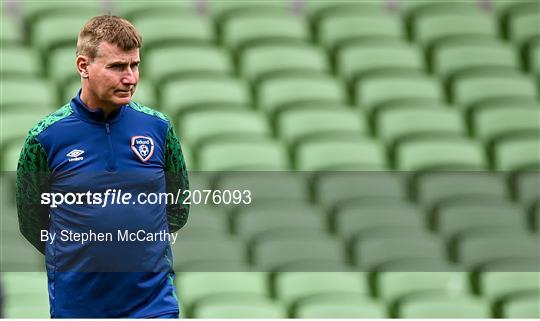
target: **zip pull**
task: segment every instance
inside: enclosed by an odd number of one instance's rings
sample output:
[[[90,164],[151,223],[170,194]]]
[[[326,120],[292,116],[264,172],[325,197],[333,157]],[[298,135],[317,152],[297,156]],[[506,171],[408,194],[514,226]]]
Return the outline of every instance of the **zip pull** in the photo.
[[[106,127],[107,134],[110,134],[110,130],[109,123],[105,123],[105,127]]]

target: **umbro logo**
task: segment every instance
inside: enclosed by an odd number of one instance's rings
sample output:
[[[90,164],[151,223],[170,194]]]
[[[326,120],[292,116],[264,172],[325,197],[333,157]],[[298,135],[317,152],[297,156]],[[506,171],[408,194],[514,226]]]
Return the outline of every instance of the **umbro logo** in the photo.
[[[84,152],[83,150],[75,149],[66,154],[67,157],[69,157],[69,162],[80,161],[84,159],[85,158],[81,156]]]

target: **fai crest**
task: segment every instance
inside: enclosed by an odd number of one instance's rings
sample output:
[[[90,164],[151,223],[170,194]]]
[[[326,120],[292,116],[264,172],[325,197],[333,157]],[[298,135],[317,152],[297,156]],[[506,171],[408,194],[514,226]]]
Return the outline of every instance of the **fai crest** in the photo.
[[[131,139],[131,148],[135,154],[142,162],[146,162],[150,159],[153,154],[154,150],[154,143],[151,137],[143,136],[133,136]]]

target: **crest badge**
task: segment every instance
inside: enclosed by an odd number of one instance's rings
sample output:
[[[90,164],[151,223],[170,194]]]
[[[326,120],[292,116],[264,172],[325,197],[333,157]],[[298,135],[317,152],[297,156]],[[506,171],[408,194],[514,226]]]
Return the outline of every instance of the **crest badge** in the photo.
[[[142,162],[146,162],[150,159],[153,154],[154,150],[154,143],[151,137],[145,136],[133,136],[131,139],[131,148],[135,154]]]

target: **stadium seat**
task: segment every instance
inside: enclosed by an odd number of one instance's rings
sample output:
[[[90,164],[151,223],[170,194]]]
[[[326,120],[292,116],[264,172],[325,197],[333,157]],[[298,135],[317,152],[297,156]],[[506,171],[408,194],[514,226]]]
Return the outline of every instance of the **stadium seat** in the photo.
[[[540,15],[538,12],[538,7],[535,11],[525,12],[518,14],[514,15],[510,17],[508,34],[510,39],[518,46],[522,46],[535,38],[537,38],[540,36],[540,32],[538,26],[540,23]]]
[[[384,272],[379,274],[376,281],[377,295],[387,303],[391,303],[405,299],[409,296],[413,296],[422,293],[437,293],[439,296],[444,294],[452,296],[467,294],[469,289],[467,274],[463,272],[417,271],[419,272]]]
[[[400,177],[399,173],[384,171],[364,171],[362,172],[333,172],[323,173],[317,177],[314,183],[314,193],[316,201],[325,208],[332,208],[348,201],[356,200],[360,201],[369,201],[373,200],[373,203],[379,201],[385,203],[389,201],[394,202],[399,201],[403,201],[407,199],[407,193],[404,180]]]
[[[266,283],[266,273],[260,272],[252,272],[248,273],[240,272],[187,272],[180,275],[177,279],[177,284],[178,294],[182,301],[184,307],[189,307],[210,298],[214,300],[218,298],[225,298],[228,296],[238,296],[243,295],[248,296],[252,295],[254,296],[267,297],[269,294]]]
[[[223,190],[249,190],[257,201],[265,202],[266,201],[272,205],[279,208],[285,206],[281,210],[285,211],[292,210],[297,211],[296,205],[296,201],[300,204],[301,211],[306,210],[304,206],[309,199],[309,188],[306,177],[303,173],[293,172],[242,172],[238,173],[227,173],[216,178],[215,185],[216,189]],[[244,206],[240,212],[243,210],[248,211],[255,211],[259,210],[254,202],[253,206]],[[265,211],[263,203],[260,210]]]
[[[504,102],[508,104],[514,104],[521,101],[531,104],[536,104],[537,95],[534,83],[531,79],[517,74],[512,76],[479,75],[461,78],[456,80],[451,86],[452,94],[452,101],[456,104],[466,109],[484,104],[488,105],[494,102],[499,103]]]
[[[537,295],[530,295],[511,300],[504,305],[504,311],[502,317],[512,319],[519,319],[517,318],[526,319],[536,319],[540,318],[540,305],[537,303],[540,301],[540,297]]]
[[[213,141],[253,141],[253,138],[267,138],[271,136],[271,131],[266,118],[259,113],[247,110],[221,110],[217,111],[204,111],[188,113],[183,117],[179,125],[180,133],[192,146],[199,147],[203,144]]]
[[[81,11],[79,12],[73,12],[67,15],[62,15],[60,12],[53,15],[48,15],[37,21],[32,24],[31,41],[32,45],[37,49],[41,51],[42,54],[47,55],[53,49],[58,47],[67,45],[73,48],[76,48],[77,39],[79,32],[82,27],[91,17],[95,16],[99,12],[93,12]]]
[[[294,75],[300,75],[304,74],[311,75],[324,74],[329,72],[329,68],[327,59],[323,53],[316,47],[304,44],[293,45],[273,44],[265,45],[251,47],[243,51],[239,61],[241,74],[255,83],[271,76]]]
[[[356,103],[364,108],[371,110],[394,104],[398,104],[410,101],[427,101],[432,103],[443,102],[444,100],[443,93],[441,88],[437,81],[426,76],[404,76],[400,77],[379,77],[357,82],[355,88]]]
[[[479,288],[481,295],[493,301],[506,300],[518,297],[525,293],[535,293],[540,294],[540,275],[538,271],[522,272],[514,272],[510,271],[504,272],[491,272],[487,271],[480,274],[479,279],[480,286]]]
[[[430,294],[426,294],[410,298],[401,304],[397,315],[401,318],[490,318],[491,316],[488,303],[481,299],[465,295],[459,296],[437,296]]]
[[[359,297],[368,294],[367,276],[363,273],[355,272],[282,272],[277,275],[275,281],[275,292],[277,299],[289,306],[296,304],[304,300],[316,297],[332,297],[332,295],[355,295]]]
[[[401,170],[474,170],[485,169],[487,166],[486,158],[481,146],[474,141],[460,138],[424,138],[404,142],[398,145],[396,151],[396,167]]]
[[[528,69],[531,74],[535,74],[540,77],[540,41],[535,41],[531,46],[529,50],[529,54],[527,58],[527,65]]]
[[[193,238],[202,239],[213,233],[215,238],[224,238],[229,231],[228,226],[228,222],[225,210],[207,205],[206,206],[200,205],[193,205],[190,207],[189,220],[189,224],[183,227],[179,235],[181,238]],[[192,182],[190,180],[190,188]]]
[[[183,79],[167,82],[161,90],[161,98],[162,110],[174,117],[182,112],[191,109],[197,109],[212,108],[216,109],[233,108],[245,108],[250,105],[250,99],[247,87],[242,81],[231,78],[216,79],[218,78],[202,78]]]
[[[413,23],[413,34],[414,40],[426,46],[431,46],[441,44],[457,38],[497,38],[497,31],[495,21],[488,15],[482,12],[472,12],[468,14],[460,13],[455,13],[449,12],[430,15],[422,15],[416,18]]]
[[[5,77],[38,77],[42,72],[39,56],[36,51],[31,48],[23,46],[2,46],[0,53],[3,57],[0,61],[0,76]]]
[[[21,17],[27,27],[33,27],[33,24],[41,20],[50,18],[56,16],[67,16],[80,14],[85,11],[90,19],[90,17],[98,15],[103,12],[99,1],[94,1],[72,2],[67,3],[59,0],[39,2],[28,1],[21,1],[19,9],[20,11]],[[78,31],[82,25],[77,29]]]
[[[538,121],[540,118],[540,108],[537,106],[520,105],[512,106],[510,105],[491,108],[484,108],[474,111],[473,116],[473,130],[475,135],[486,142],[491,142],[498,139],[504,139],[504,137],[519,135],[529,135],[531,136],[540,134],[540,125]]]
[[[2,78],[0,80],[2,83],[2,95],[0,99],[0,107],[3,113],[10,111],[25,109],[28,107],[37,112],[49,112],[58,108],[55,86],[49,81],[45,79],[36,78],[24,79],[10,79]],[[31,87],[31,95],[29,89]]]
[[[371,229],[389,226],[402,226],[416,228],[420,231],[423,229],[423,217],[421,214],[421,209],[411,203],[399,200],[392,201],[384,200],[370,202],[365,200],[360,200],[355,202],[353,201],[348,202],[338,208],[335,215],[335,222],[336,232],[341,236],[347,239],[358,233]]]
[[[514,189],[514,193],[515,197],[521,204],[528,205],[532,204],[536,201],[540,200],[540,171],[531,171],[529,172],[523,172],[519,174],[516,178]]]
[[[287,271],[289,266],[295,263],[302,262],[309,263],[311,269],[315,269],[317,265],[323,265],[329,262],[343,263],[346,261],[343,245],[337,240],[321,234],[320,236],[311,236],[301,237],[300,235],[294,239],[283,239],[282,235],[277,235],[275,239],[269,238],[257,243],[254,248],[254,263],[257,268],[266,271]]]
[[[540,169],[540,139],[537,134],[528,136],[505,140],[500,142],[495,145],[495,169],[500,170],[508,170],[508,171],[524,169]]]
[[[415,194],[417,200],[422,204],[429,208],[447,201],[456,200],[456,201],[470,198],[474,198],[498,200],[504,200],[509,198],[509,192],[502,176],[492,172],[465,172],[431,172],[419,177],[415,184]]]
[[[243,245],[240,241],[231,238],[211,239],[184,238],[181,231],[176,242],[172,247],[174,257],[174,267],[175,271],[190,271],[189,267],[194,263],[211,262],[215,262],[215,269],[212,271],[221,271],[221,262],[244,262],[245,260]]]
[[[10,318],[50,318],[49,307],[49,296],[47,290],[47,278],[45,272],[6,272],[2,273],[2,280],[5,298],[4,312],[3,317]]]
[[[318,42],[326,48],[330,50],[335,50],[338,46],[355,41],[361,41],[366,39],[381,38],[399,39],[404,38],[404,33],[400,25],[399,20],[392,16],[388,15],[376,15],[372,16],[366,15],[329,15],[323,18],[318,25]]]
[[[509,202],[502,201],[497,202],[481,200],[482,201],[471,201],[467,202],[456,202],[447,204],[442,206],[435,217],[435,227],[444,235],[448,237],[456,236],[457,234],[481,227],[505,227],[514,228],[517,230],[522,229],[525,234],[526,222],[521,209]]]
[[[321,102],[333,104],[342,104],[346,102],[345,90],[336,79],[325,76],[313,77],[301,76],[284,77],[274,78],[266,80],[259,85],[257,89],[258,106],[262,109],[271,113],[281,109],[301,104],[309,106],[315,103]]]
[[[298,306],[295,313],[295,318],[307,318],[311,319],[320,318],[342,318],[346,319],[369,318],[383,318],[388,317],[385,306],[382,303],[367,297],[347,296],[341,296],[333,297],[323,296],[302,301]]]
[[[303,143],[298,146],[295,151],[295,168],[299,170],[308,171],[353,170],[381,170],[386,168],[386,158],[382,147],[377,141],[365,138],[350,135],[342,137],[314,139]]]
[[[229,20],[234,19],[240,16],[259,15],[282,15],[291,13],[289,4],[285,1],[255,2],[248,2],[240,0],[232,0],[228,1],[215,1],[208,4],[208,9],[219,29]]]
[[[479,268],[489,263],[497,261],[510,261],[525,258],[529,258],[534,260],[538,263],[540,259],[538,248],[538,239],[533,236],[527,235],[521,230],[498,228],[491,228],[485,231],[478,231],[465,236],[458,240],[457,249],[457,260],[469,269],[475,268]]]
[[[153,1],[137,0],[139,1],[132,1],[128,2],[120,1],[116,1],[112,2],[112,11],[119,16],[125,17],[131,20],[136,20],[140,18],[144,19],[145,17],[160,16],[164,16],[166,17],[170,15],[181,17],[182,14],[191,13],[194,11],[194,5],[190,2]],[[176,30],[181,32],[187,30]]]
[[[348,135],[354,135],[363,136],[368,134],[369,130],[366,119],[362,114],[358,115],[355,111],[343,108],[337,109],[333,110],[329,109],[296,109],[288,110],[280,114],[277,121],[277,131],[280,137],[286,142],[290,144],[295,144],[303,141],[321,137]]]
[[[24,142],[24,138],[20,137],[20,138],[10,142],[2,142],[2,153],[1,166],[1,170],[4,171],[16,172],[21,150]]]
[[[351,83],[360,77],[364,78],[381,74],[389,74],[409,71],[412,73],[419,73],[425,69],[422,55],[420,50],[414,46],[403,42],[396,42],[394,43],[377,45],[367,45],[360,43],[354,43],[342,47],[337,53],[336,61],[338,73],[350,83]]]
[[[228,142],[208,144],[198,151],[199,169],[206,171],[255,170],[284,170],[289,168],[289,163],[288,156],[284,148],[279,142],[267,140],[263,140],[259,142]]]
[[[26,111],[21,111],[17,114],[13,113],[1,113],[1,133],[0,146],[3,146],[12,142],[24,140],[32,127],[33,127],[42,119],[47,115],[47,111],[39,110],[34,112]]]
[[[226,52],[217,47],[205,46],[169,46],[167,47],[159,47],[151,49],[147,53],[142,66],[144,68],[141,74],[146,78],[150,79],[157,85],[173,79],[192,76],[200,76],[217,77],[232,74],[232,64]]]
[[[379,137],[391,144],[398,141],[404,141],[411,138],[430,137],[438,136],[441,137],[462,137],[466,136],[466,128],[462,116],[457,110],[448,108],[446,109],[425,107],[395,108],[384,110],[377,114],[376,125],[376,129]]]
[[[76,66],[76,48],[73,46],[62,46],[51,51],[48,56],[47,67],[47,77],[55,82],[57,86],[63,86],[76,81],[80,84],[80,76],[77,71]]]
[[[484,43],[479,43],[457,44],[453,43],[443,46],[439,46],[435,51],[433,55],[433,70],[444,79],[447,80],[451,77],[472,73],[479,74],[485,73],[486,74],[500,70],[505,71],[519,70],[519,61],[516,52],[510,47],[499,41]]]
[[[363,16],[387,14],[386,8],[382,3],[374,2],[354,2],[343,0],[336,0],[332,1],[324,0],[305,0],[302,8],[301,8],[308,17],[310,21],[316,24],[322,19],[328,16],[358,15]]]
[[[353,259],[357,267],[361,267],[364,269],[374,271],[386,264],[403,259],[415,259],[422,260],[427,258],[432,259],[444,260],[446,256],[445,250],[442,242],[433,236],[424,231],[415,227],[390,226],[386,227],[373,228],[359,234],[353,245]]]
[[[286,309],[278,302],[269,300],[263,301],[259,300],[253,302],[252,298],[245,299],[239,298],[241,299],[231,302],[228,299],[223,302],[215,302],[203,304],[195,310],[193,317],[198,318],[209,318],[213,319],[222,318],[232,318],[237,319],[244,318],[248,319],[263,318],[267,319],[274,318],[286,318],[287,316]]]
[[[302,43],[306,43],[309,39],[307,27],[299,17],[288,14],[270,14],[261,13],[257,14],[249,14],[237,16],[226,21],[223,25],[222,43],[235,52],[240,49],[243,49],[256,44],[258,45],[269,43],[279,44]]]
[[[0,22],[0,42],[3,47],[12,45],[16,46],[20,46],[24,43],[22,34],[21,29],[17,23],[17,20],[10,16],[6,12],[2,12]]]

